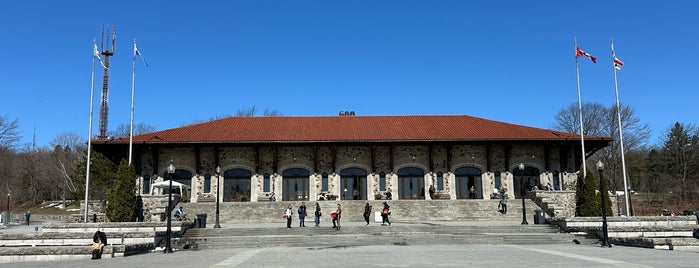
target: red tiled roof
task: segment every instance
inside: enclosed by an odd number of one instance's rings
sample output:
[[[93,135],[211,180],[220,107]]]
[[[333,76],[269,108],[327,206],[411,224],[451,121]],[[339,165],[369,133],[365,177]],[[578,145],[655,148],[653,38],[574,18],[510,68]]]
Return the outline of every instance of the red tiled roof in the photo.
[[[571,133],[517,125],[463,115],[444,115],[436,116],[309,116],[247,117],[237,116],[134,136],[133,143],[256,143],[279,142],[387,142],[412,141],[500,141],[533,140],[559,141],[579,139],[579,135]],[[129,143],[127,137],[106,141],[95,141],[95,143]],[[586,136],[586,139],[599,140],[612,140],[608,137]]]

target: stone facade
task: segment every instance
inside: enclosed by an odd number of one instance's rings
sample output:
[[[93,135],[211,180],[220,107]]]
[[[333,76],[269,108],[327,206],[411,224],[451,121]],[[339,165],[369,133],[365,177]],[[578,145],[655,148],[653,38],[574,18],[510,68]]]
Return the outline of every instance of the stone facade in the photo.
[[[418,183],[426,189],[438,183],[438,174],[442,176],[442,185],[436,190],[441,199],[465,198],[457,192],[459,178],[456,173],[460,168],[469,168],[481,171],[469,184],[477,187],[477,199],[488,199],[496,187],[497,182],[509,190],[509,198],[516,196],[512,190],[520,187],[514,183],[519,181],[518,166],[521,162],[534,174],[526,174],[526,179],[536,182],[538,187],[555,184],[559,190],[574,191],[578,174],[571,171],[575,164],[571,149],[566,157],[559,154],[560,150],[555,146],[529,145],[515,145],[509,146],[498,144],[488,145],[464,145],[339,146],[259,146],[215,147],[207,146],[195,147],[139,147],[139,177],[137,182],[141,194],[157,195],[162,192],[149,193],[148,184],[163,181],[167,168],[171,161],[178,171],[185,171],[191,174],[186,202],[214,202],[221,182],[221,189],[226,189],[225,172],[231,170],[243,170],[250,173],[249,180],[242,191],[249,191],[248,202],[268,201],[273,193],[277,201],[285,201],[283,172],[294,169],[307,171],[306,181],[294,185],[308,186],[300,200],[314,201],[322,197],[334,196],[340,199],[347,198],[342,185],[342,172],[347,169],[362,170],[367,174],[360,178],[365,185],[359,185],[364,200],[374,200],[378,197],[385,198],[387,191],[391,191],[394,200],[400,198],[400,169],[415,168],[422,170],[422,182]],[[561,170],[562,159],[570,170]],[[217,177],[216,166],[220,166],[221,174]],[[222,192],[218,201],[225,201]],[[431,199],[427,193],[421,199]],[[324,186],[324,176],[328,178]],[[467,182],[462,178],[461,184]]]

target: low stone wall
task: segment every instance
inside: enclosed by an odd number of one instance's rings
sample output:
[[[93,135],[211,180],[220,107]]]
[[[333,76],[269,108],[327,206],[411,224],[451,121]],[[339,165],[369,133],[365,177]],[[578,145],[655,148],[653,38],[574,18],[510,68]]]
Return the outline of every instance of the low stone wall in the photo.
[[[699,227],[696,223],[694,216],[679,216],[675,217],[659,216],[651,216],[647,217],[607,217],[607,231],[609,243],[619,245],[661,249],[675,250],[675,249],[699,252],[699,241],[693,237],[693,231]],[[603,221],[601,217],[572,217],[574,218],[560,219],[553,220],[561,229],[567,232],[584,232],[603,237]]]
[[[533,199],[536,204],[546,211],[549,216],[555,218],[567,218],[575,216],[576,199],[576,195],[575,191],[553,191],[537,190],[531,192],[535,195]]]

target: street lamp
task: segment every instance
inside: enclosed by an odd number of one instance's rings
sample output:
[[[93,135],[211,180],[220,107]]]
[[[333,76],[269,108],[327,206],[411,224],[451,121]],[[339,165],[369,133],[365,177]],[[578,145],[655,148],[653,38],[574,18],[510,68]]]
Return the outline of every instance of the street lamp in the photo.
[[[219,204],[220,182],[220,168],[218,165],[216,168],[217,186],[216,205],[216,222],[213,228],[221,228],[220,224],[219,223]]]
[[[602,247],[610,247],[608,240],[608,234],[606,214],[606,195],[605,191],[603,175],[604,165],[601,161],[598,161],[597,168],[599,172],[600,180],[600,184],[599,189],[601,201],[602,219],[603,219],[602,226],[603,236]]]
[[[348,190],[346,186],[345,185],[344,192],[344,199],[347,200],[348,198],[347,199],[347,194]]]
[[[7,198],[7,210],[9,214],[10,208],[10,194],[8,191]]]
[[[520,171],[520,184],[522,203],[522,210],[523,220],[521,224],[524,225],[528,225],[528,223],[526,217],[526,212],[525,195],[525,191],[524,186],[525,188],[524,180],[523,176],[525,167],[523,163],[520,163],[518,167]]]
[[[171,247],[171,225],[172,193],[172,182],[176,168],[173,164],[173,160],[172,159],[167,169],[169,176],[168,206],[167,209],[167,218],[166,241],[166,247],[163,253],[172,253],[173,251]]]

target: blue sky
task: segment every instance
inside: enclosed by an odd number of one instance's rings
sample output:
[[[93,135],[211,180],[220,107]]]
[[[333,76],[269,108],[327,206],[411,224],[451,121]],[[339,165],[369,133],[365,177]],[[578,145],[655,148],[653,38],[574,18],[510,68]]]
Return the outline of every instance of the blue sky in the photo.
[[[0,114],[19,119],[21,144],[30,143],[35,130],[37,145],[45,146],[59,133],[72,132],[87,138],[93,37],[99,40],[102,25],[117,25],[117,46],[110,70],[109,130],[129,121],[131,90],[132,45],[134,38],[150,66],[137,65],[136,75],[135,121],[164,129],[235,112],[243,107],[269,108],[290,116],[335,116],[340,111],[355,111],[357,115],[443,115],[460,114],[549,129],[558,110],[577,101],[573,39],[577,38],[579,46],[598,58],[597,65],[580,57],[582,101],[612,105],[615,100],[609,41],[613,38],[617,55],[626,64],[618,74],[621,103],[635,107],[638,118],[652,127],[651,144],[656,144],[673,122],[697,124],[699,92],[699,55],[696,51],[699,35],[699,1],[288,1],[5,1],[0,11]],[[94,102],[93,135],[98,134],[100,72],[97,67]]]

